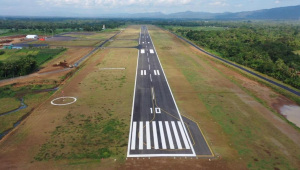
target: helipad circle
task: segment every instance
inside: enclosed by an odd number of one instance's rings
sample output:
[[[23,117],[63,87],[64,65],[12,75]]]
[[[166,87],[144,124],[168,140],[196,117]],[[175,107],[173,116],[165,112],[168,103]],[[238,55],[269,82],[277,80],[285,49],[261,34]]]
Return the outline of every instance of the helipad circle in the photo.
[[[60,106],[67,105],[71,104],[77,101],[77,98],[73,97],[58,97],[60,98],[53,99],[51,102],[52,105],[56,105]],[[69,98],[74,99],[74,101],[67,103],[61,104],[57,104],[53,102],[62,98]]]

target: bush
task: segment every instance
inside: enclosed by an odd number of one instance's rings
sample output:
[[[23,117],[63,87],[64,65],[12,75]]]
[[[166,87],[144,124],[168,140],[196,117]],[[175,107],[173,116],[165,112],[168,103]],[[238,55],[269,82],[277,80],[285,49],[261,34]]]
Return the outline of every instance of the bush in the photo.
[[[5,53],[5,51],[1,50],[0,51],[0,55],[6,54]]]

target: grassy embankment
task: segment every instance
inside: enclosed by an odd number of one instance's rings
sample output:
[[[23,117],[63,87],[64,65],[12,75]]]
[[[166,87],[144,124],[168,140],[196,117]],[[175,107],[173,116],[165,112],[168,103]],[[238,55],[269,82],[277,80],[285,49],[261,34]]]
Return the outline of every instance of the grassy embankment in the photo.
[[[2,133],[7,130],[13,128],[14,123],[15,123],[21,119],[26,115],[31,112],[31,110],[35,108],[52,94],[52,92],[43,92],[35,94],[31,91],[36,90],[51,88],[54,86],[52,85],[46,85],[40,86],[42,85],[36,86],[33,85],[31,86],[16,87],[10,86],[5,86],[0,88],[0,92],[1,110],[0,114],[9,111],[16,109],[20,106],[20,101],[18,100],[22,97],[24,99],[24,103],[29,107],[26,108],[10,114],[2,116],[0,116],[0,133]]]
[[[165,26],[166,29],[172,28],[174,31],[180,29],[194,30],[197,31],[217,31],[224,30],[227,28],[219,27],[207,27],[209,26],[205,27],[201,27],[197,26],[198,27],[194,26],[196,27],[191,27],[175,26]]]
[[[226,76],[222,74],[212,64],[212,60],[203,54],[190,50],[187,43],[180,42],[177,38],[173,37],[161,30],[148,26],[161,61],[180,109],[181,113],[190,115],[199,121],[202,129],[212,147],[213,151],[218,155],[222,156],[222,160],[215,163],[224,163],[231,169],[247,168],[252,169],[296,169],[300,167],[298,160],[300,156],[299,147],[289,139],[286,135],[282,133],[272,124],[265,119],[256,109],[251,106],[251,101],[256,99],[252,98],[248,103],[237,96],[240,95],[247,95],[247,92],[237,86]]]

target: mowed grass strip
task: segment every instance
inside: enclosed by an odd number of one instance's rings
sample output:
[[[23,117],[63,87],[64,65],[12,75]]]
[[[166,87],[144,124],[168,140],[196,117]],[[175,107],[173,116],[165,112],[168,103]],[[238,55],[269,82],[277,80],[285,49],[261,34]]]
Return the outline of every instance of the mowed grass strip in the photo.
[[[138,46],[138,41],[132,40],[115,40],[111,42],[109,42],[108,47],[129,47]]]
[[[112,157],[124,161],[126,156],[132,101],[136,68],[137,49],[105,49],[97,52],[86,64],[80,72],[71,79],[69,83],[65,85],[63,89],[65,94],[69,96],[76,96],[78,100],[75,104],[64,107],[55,107],[49,106],[52,113],[59,113],[54,119],[48,120],[53,122],[52,126],[55,126],[55,130],[48,132],[50,139],[42,145],[39,152],[35,156],[35,160],[39,161],[48,160],[66,160],[70,162],[78,161],[82,159],[95,160]],[[121,68],[127,68],[124,70],[100,70],[100,68]],[[59,93],[52,98],[60,97]]]
[[[284,134],[279,131],[275,126],[269,122],[254,108],[247,101],[256,102],[250,95],[248,101],[241,100],[240,95],[248,95],[242,90],[216,68],[212,64],[213,62],[206,56],[195,51],[186,44],[170,34],[156,27],[148,26],[151,35],[160,58],[181,113],[190,115],[200,122],[200,126],[203,130],[215,154],[221,156],[223,160],[215,161],[217,163],[223,163],[230,169],[242,169],[246,168],[251,169],[299,169],[300,165],[299,161],[300,153],[299,147]]]

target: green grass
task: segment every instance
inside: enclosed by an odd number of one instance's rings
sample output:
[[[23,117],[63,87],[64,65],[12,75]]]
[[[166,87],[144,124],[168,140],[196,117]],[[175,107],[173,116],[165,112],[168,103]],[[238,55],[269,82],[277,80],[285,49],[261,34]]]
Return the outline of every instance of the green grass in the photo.
[[[299,54],[300,56],[300,50],[296,50],[298,51],[292,51],[296,54]]]
[[[40,103],[46,100],[52,93],[50,92],[41,92],[43,93],[33,94],[28,94],[24,96],[24,103],[29,106],[26,108],[10,114],[3,116],[0,117],[0,133],[2,133],[7,130],[13,128],[13,124],[20,120],[21,119],[30,112],[31,112],[33,108],[37,107]],[[10,99],[13,100],[13,99],[14,98]]]
[[[20,101],[15,98],[0,98],[0,104],[1,102],[0,109],[0,114],[3,113],[16,109],[20,106]]]
[[[0,56],[0,60],[6,62],[4,61],[11,60],[17,60],[28,55],[34,55],[38,66],[51,59],[56,56],[60,53],[66,49],[58,48],[56,49],[23,49],[19,50],[9,49],[4,50],[5,52],[5,54]]]
[[[249,169],[296,169],[297,165],[295,161],[299,158],[295,155],[299,155],[299,150],[294,149],[299,147],[285,135],[278,130],[275,126],[268,121],[255,109],[249,104],[238,96],[239,92],[234,92],[234,85],[228,77],[220,73],[221,72],[216,65],[211,65],[207,58],[203,56],[199,56],[191,57],[198,54],[189,51],[186,43],[174,41],[170,35],[165,35],[154,31],[150,32],[159,54],[163,67],[168,68],[166,72],[168,77],[168,70],[179,69],[190,84],[200,100],[205,106],[206,111],[202,110],[203,113],[198,114],[200,120],[201,117],[208,117],[215,126],[221,127],[221,131],[216,135],[224,135],[224,141],[229,145],[226,147],[217,146],[216,142],[211,148],[217,153],[221,155],[224,161],[230,161],[230,159],[240,159],[247,165]],[[226,150],[234,150],[238,155],[234,158],[227,154]],[[167,44],[174,50],[166,50],[157,47]],[[271,139],[276,140],[285,147],[279,148]],[[294,156],[286,156],[283,150]],[[207,134],[208,138],[213,137],[214,134]],[[176,67],[171,64],[175,62]],[[179,84],[172,85],[171,86],[179,86]],[[176,91],[175,96],[176,99]]]

